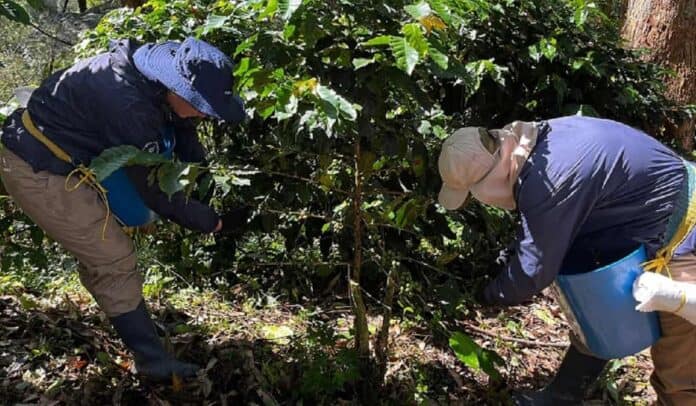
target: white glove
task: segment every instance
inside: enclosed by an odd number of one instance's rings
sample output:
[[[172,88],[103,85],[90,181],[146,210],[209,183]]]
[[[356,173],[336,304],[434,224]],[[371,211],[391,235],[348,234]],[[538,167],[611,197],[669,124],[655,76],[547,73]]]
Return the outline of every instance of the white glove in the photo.
[[[644,272],[635,279],[633,286],[633,296],[639,302],[635,309],[642,312],[661,311],[674,313],[685,319],[691,323],[696,325],[696,284],[674,281],[667,277],[653,272]],[[687,299],[682,307],[682,300]]]

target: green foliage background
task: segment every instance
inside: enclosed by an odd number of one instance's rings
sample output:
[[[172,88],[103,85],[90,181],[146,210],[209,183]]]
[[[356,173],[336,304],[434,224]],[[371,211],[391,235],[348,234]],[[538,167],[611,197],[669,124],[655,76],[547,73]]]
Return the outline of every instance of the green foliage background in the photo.
[[[363,272],[355,277],[369,307],[383,312],[388,275],[399,283],[394,313],[428,325],[438,333],[446,332],[446,320],[466,314],[472,301],[470,291],[496,269],[493,261],[511,237],[515,220],[508,214],[473,203],[458,212],[447,213],[434,202],[440,186],[437,164],[440,143],[457,127],[477,125],[496,128],[514,120],[536,120],[571,114],[595,115],[619,120],[661,136],[663,123],[681,110],[665,101],[662,82],[666,72],[622,48],[615,21],[603,14],[590,0],[432,0],[413,3],[405,1],[277,0],[211,1],[201,0],[152,0],[138,10],[119,9],[109,14],[95,30],[86,33],[75,49],[84,57],[106,50],[109,39],[134,38],[143,42],[178,40],[194,35],[215,45],[234,58],[236,89],[245,100],[251,120],[237,127],[216,123],[203,123],[199,132],[210,153],[211,165],[205,168],[177,163],[159,163],[155,175],[164,191],[196,192],[195,178],[206,172],[216,195],[212,201],[220,210],[243,203],[254,205],[254,215],[243,238],[202,237],[168,224],[153,236],[139,238],[154,258],[175,265],[178,274],[199,285],[227,286],[244,280],[260,292],[275,292],[297,302],[318,294],[360,263]],[[476,370],[481,364],[492,377],[497,374],[489,355],[461,336],[455,336],[452,347],[468,351],[458,357]],[[124,163],[138,161],[136,152],[123,148],[109,151],[91,165],[101,175]],[[8,233],[5,241],[26,241],[26,235]],[[3,271],[15,265],[3,256]],[[18,217],[5,216],[17,228]],[[31,230],[35,243],[44,237]],[[38,259],[34,267],[47,266]]]
[[[239,2],[179,0],[153,1],[135,12],[123,9],[109,14],[95,31],[88,33],[78,47],[84,57],[105,50],[109,39],[130,37],[144,42],[182,39],[193,34],[216,45],[235,59],[237,89],[246,101],[251,120],[238,129],[210,123],[201,131],[214,161],[214,173],[221,208],[242,200],[259,207],[250,229],[258,232],[254,244],[272,235],[281,236],[286,249],[264,250],[264,260],[303,263],[323,263],[311,271],[326,276],[336,272],[329,264],[350,262],[354,256],[352,232],[355,213],[351,204],[356,170],[364,179],[361,215],[369,231],[364,240],[366,279],[383,279],[386,270],[395,266],[406,272],[427,271],[419,262],[464,276],[485,274],[510,230],[505,214],[472,204],[460,212],[446,213],[433,203],[439,187],[436,163],[440,142],[459,125],[501,126],[515,119],[532,120],[577,113],[602,116],[635,125],[661,136],[661,124],[677,110],[662,97],[664,71],[621,48],[615,23],[588,1],[444,1],[401,2],[260,0]],[[259,259],[253,244],[239,259],[238,267],[253,266]],[[356,158],[355,143],[360,142],[361,154]]]

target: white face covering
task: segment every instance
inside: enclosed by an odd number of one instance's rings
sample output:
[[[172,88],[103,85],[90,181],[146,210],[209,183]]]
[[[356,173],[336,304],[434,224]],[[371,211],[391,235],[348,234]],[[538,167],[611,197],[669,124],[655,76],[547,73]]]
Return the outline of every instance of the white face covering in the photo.
[[[508,210],[514,210],[516,206],[514,195],[514,186],[521,170],[529,155],[536,144],[538,132],[537,123],[516,121],[501,130],[490,130],[491,134],[496,134],[500,142],[500,147],[496,155],[495,164],[485,176],[470,188],[471,194],[479,201],[488,205]]]

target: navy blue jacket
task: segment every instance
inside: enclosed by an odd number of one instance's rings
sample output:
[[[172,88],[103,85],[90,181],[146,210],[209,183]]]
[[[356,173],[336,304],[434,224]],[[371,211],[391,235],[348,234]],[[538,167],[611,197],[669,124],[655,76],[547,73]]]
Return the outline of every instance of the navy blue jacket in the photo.
[[[686,177],[686,170],[680,157],[653,138],[635,129],[613,121],[574,116],[549,120],[550,132],[540,138],[521,172],[515,188],[515,196],[521,220],[517,234],[514,253],[506,267],[485,290],[486,300],[504,304],[516,304],[526,300],[552,283],[559,271],[565,267],[588,271],[622,258],[643,243],[651,258],[664,243],[667,225]],[[695,250],[695,239],[693,231],[676,252],[681,254]]]
[[[37,127],[76,161],[87,165],[105,149],[122,145],[132,145],[157,154],[163,147],[163,131],[168,125],[175,128],[175,154],[180,160],[188,162],[202,162],[205,152],[197,137],[194,125],[187,120],[180,119],[168,109],[165,99],[167,89],[157,82],[150,81],[137,70],[133,63],[132,55],[138,47],[130,41],[120,41],[112,44],[108,52],[78,62],[70,68],[57,72],[46,79],[32,95],[27,107]],[[127,168],[127,172],[146,204],[161,216],[188,228],[211,233],[220,219],[211,207],[177,192],[170,200],[156,185],[147,185],[148,167],[131,166]],[[44,170],[64,176],[72,170],[71,166],[55,157],[48,149],[25,130],[21,122],[22,110],[18,110],[7,119],[2,134],[3,144],[33,167],[36,172]]]

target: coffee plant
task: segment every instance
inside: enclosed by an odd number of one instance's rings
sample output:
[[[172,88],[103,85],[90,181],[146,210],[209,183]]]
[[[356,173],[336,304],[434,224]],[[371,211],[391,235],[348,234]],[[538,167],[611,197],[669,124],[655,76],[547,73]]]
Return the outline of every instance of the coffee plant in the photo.
[[[221,209],[245,202],[255,209],[242,241],[224,238],[211,243],[182,231],[172,244],[163,243],[170,260],[184,262],[200,273],[192,278],[229,272],[238,246],[257,247],[237,254],[235,269],[254,269],[262,262],[281,270],[309,270],[308,278],[332,281],[348,271],[347,285],[353,308],[355,345],[366,384],[383,375],[387,360],[389,320],[396,310],[418,312],[410,299],[425,290],[416,280],[449,281],[464,292],[492,270],[495,256],[510,236],[514,222],[508,214],[472,203],[459,212],[447,213],[434,202],[440,186],[437,164],[440,143],[456,128],[463,125],[500,126],[514,120],[534,120],[569,114],[591,114],[619,120],[661,134],[662,123],[679,110],[664,99],[661,68],[642,62],[635,53],[622,49],[615,24],[589,0],[434,0],[412,1],[276,0],[152,0],[136,10],[119,9],[106,16],[96,29],[86,33],[76,48],[85,57],[105,50],[110,39],[131,38],[147,43],[197,36],[219,47],[235,60],[235,87],[245,101],[250,118],[239,127],[214,122],[200,124],[200,135],[210,152],[210,162],[204,166],[159,160],[126,146],[109,150],[91,164],[100,179],[124,164],[143,163],[155,165],[150,179],[167,192],[206,193],[198,188],[215,187],[214,203]],[[470,353],[458,357],[472,367],[486,365],[485,372],[497,376],[492,356],[457,334],[453,348],[468,348]],[[368,306],[383,314],[381,324],[372,335],[368,326]],[[279,237],[282,245],[268,243],[268,235]],[[435,324],[439,325],[439,311],[433,311]],[[208,182],[196,182],[204,173]],[[208,258],[206,265],[194,258]]]

